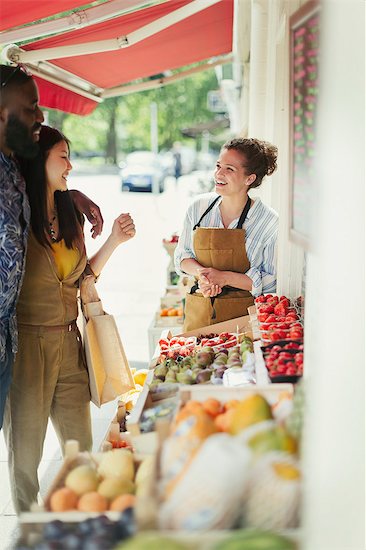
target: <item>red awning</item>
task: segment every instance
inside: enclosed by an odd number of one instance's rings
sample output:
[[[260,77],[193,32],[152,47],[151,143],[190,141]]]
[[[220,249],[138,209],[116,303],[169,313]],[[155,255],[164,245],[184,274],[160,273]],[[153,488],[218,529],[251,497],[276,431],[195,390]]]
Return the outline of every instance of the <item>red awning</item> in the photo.
[[[0,5],[0,30],[8,29],[32,22],[69,10],[82,6],[87,4],[87,0],[1,0]]]
[[[220,1],[131,46],[113,51],[80,55],[47,60],[48,64],[70,73],[85,82],[103,97],[103,91],[129,82],[225,54],[232,52],[233,0],[220,0]],[[159,4],[80,29],[36,41],[23,47],[27,51],[48,48],[56,48],[118,38],[129,34],[192,2],[192,0],[171,0]],[[42,105],[80,114],[89,114],[97,104],[91,99],[64,89],[38,78]],[[33,20],[38,17],[38,7],[48,2],[33,2]],[[62,1],[57,0],[57,8],[66,4],[81,4],[80,2]],[[8,12],[12,0],[3,0]],[[48,4],[56,4],[50,0]]]

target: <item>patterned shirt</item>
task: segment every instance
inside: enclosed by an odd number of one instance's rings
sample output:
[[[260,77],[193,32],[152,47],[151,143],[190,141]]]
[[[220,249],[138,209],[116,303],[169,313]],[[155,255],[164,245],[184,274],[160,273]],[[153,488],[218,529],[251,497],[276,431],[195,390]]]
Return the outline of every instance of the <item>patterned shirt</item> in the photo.
[[[278,215],[274,210],[262,203],[261,199],[257,198],[250,209],[243,226],[246,236],[245,243],[248,259],[250,263],[250,268],[245,274],[253,280],[251,292],[254,297],[264,293],[272,293],[276,291],[277,238],[278,234]],[[175,269],[181,276],[183,272],[180,267],[181,261],[188,258],[195,258],[193,247],[193,228],[208,207],[217,197],[217,193],[208,193],[197,197],[189,207],[186,215],[182,232],[174,255]],[[212,209],[203,219],[200,226],[205,227],[224,228],[219,207],[222,201],[220,199]],[[237,218],[229,225],[228,229],[236,228],[239,218]]]
[[[25,188],[25,183],[15,162],[0,152],[0,361],[4,360],[7,336],[10,331],[13,352],[17,352],[16,306],[24,275],[25,257],[30,219],[30,208]]]

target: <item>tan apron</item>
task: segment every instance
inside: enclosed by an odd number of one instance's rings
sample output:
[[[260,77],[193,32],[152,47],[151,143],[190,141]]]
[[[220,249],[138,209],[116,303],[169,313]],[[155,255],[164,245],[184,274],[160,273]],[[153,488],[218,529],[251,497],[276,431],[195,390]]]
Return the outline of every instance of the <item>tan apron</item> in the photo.
[[[220,197],[217,197],[204,213],[194,227],[193,246],[196,259],[203,267],[211,267],[219,270],[245,273],[250,267],[245,247],[245,232],[242,227],[250,207],[250,201],[249,197],[241,215],[236,229],[212,228],[201,228],[200,224],[203,218],[214,206]],[[186,295],[185,308],[184,332],[190,331],[199,328],[239,317],[247,314],[247,308],[255,303],[253,297],[249,291],[237,289],[230,287],[224,287],[222,293],[214,298],[206,298],[194,290],[198,288],[197,284],[192,287],[191,292]]]

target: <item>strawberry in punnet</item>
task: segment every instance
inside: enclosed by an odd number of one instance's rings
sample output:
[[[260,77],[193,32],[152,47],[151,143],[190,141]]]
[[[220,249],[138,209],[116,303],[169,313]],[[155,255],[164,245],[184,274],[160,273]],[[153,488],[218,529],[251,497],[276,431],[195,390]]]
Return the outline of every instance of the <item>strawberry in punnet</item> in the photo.
[[[288,307],[285,302],[286,301],[281,301],[274,307],[274,311],[275,315],[281,316],[285,317],[287,315],[288,311]]]
[[[270,305],[260,305],[258,308],[259,313],[265,313],[270,314],[274,312],[274,307]]]
[[[255,301],[257,303],[262,303],[266,302],[266,297],[263,295],[261,295],[257,297],[256,296]]]

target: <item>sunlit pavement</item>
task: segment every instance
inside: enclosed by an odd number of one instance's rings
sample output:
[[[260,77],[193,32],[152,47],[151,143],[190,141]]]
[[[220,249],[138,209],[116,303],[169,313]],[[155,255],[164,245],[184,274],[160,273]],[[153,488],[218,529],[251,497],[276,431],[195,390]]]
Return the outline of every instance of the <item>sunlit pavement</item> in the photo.
[[[154,316],[166,287],[166,275],[169,258],[162,246],[162,239],[181,229],[185,211],[194,193],[206,190],[206,174],[202,173],[181,177],[177,184],[173,178],[166,178],[165,193],[157,195],[149,193],[121,192],[119,175],[78,174],[70,175],[68,185],[70,189],[78,189],[85,193],[101,207],[105,222],[102,236],[94,240],[88,235],[86,243],[88,255],[92,255],[108,236],[114,219],[122,212],[129,212],[134,219],[137,232],[135,238],[119,247],[104,269],[97,286],[98,291],[106,311],[114,315],[118,326],[126,353],[131,365],[140,368],[146,366],[149,359],[148,336],[148,328]],[[0,436],[0,550],[9,548],[11,537],[17,522],[11,502],[9,481],[7,471],[7,457],[5,443]],[[41,493],[45,494],[61,464],[61,456],[57,440],[53,428],[49,425],[44,450],[44,456],[40,467]],[[93,431],[96,449],[102,439],[115,410],[115,403],[98,408],[92,406]],[[88,233],[87,222],[85,228]]]

